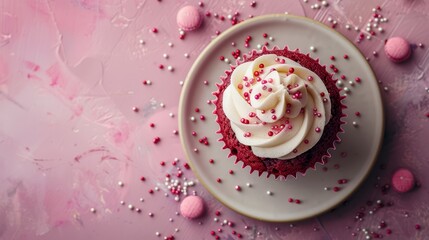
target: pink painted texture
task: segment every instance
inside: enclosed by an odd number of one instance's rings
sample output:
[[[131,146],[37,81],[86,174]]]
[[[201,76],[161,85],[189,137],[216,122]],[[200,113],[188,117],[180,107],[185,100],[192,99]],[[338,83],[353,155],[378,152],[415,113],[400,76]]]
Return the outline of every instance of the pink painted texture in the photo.
[[[221,239],[238,239],[238,232],[245,239],[344,239],[363,238],[362,228],[382,233],[385,239],[427,239],[429,212],[427,184],[429,180],[428,139],[429,85],[426,73],[428,69],[429,5],[427,1],[408,0],[352,1],[328,1],[330,5],[317,10],[311,8],[312,4],[297,0],[257,1],[255,8],[250,6],[252,1],[208,1],[200,8],[197,1],[104,0],[100,1],[78,0],[53,1],[49,0],[1,0],[0,6],[0,239],[11,240],[38,239],[42,240],[93,239],[160,239],[174,235],[175,239],[215,239],[209,232],[214,230]],[[242,216],[225,207],[207,192],[197,181],[191,171],[182,166],[185,162],[178,135],[173,133],[178,127],[176,116],[182,81],[197,56],[216,35],[216,31],[223,31],[232,25],[227,15],[239,11],[239,20],[263,14],[288,12],[292,14],[307,16],[330,25],[333,19],[338,22],[336,29],[352,41],[357,41],[372,13],[371,9],[381,5],[383,14],[389,19],[383,33],[357,44],[372,66],[380,82],[386,115],[386,131],[384,143],[378,162],[365,183],[354,195],[335,210],[318,217],[295,223],[265,223]],[[188,191],[194,191],[206,202],[207,212],[199,221],[190,221],[178,215],[180,203],[175,201],[164,184],[166,174],[178,174],[176,166],[180,166],[185,176],[197,184]],[[190,4],[197,6],[204,16],[204,22],[200,29],[186,34],[185,40],[181,40],[176,22],[177,9]],[[384,40],[391,36],[402,36],[412,43],[413,53],[411,59],[399,65],[389,61],[383,52]],[[411,169],[421,186],[406,194],[400,194],[387,189],[393,172],[400,167]],[[371,215],[367,212],[376,207],[378,198],[394,206],[381,208]],[[234,222],[234,227],[219,225],[225,219]],[[364,222],[355,220],[360,211],[365,213]],[[387,228],[377,229],[380,220],[387,223]],[[140,213],[128,209],[129,204],[141,209]],[[161,138],[159,144],[152,143],[155,137]],[[150,80],[153,85],[144,85],[143,80]],[[423,226],[419,231],[414,228],[416,224]],[[346,24],[351,24],[352,30],[346,30]],[[118,186],[118,181],[123,181],[124,187]],[[207,11],[211,11],[211,17],[205,16]],[[215,215],[215,211],[221,211],[220,217]],[[215,17],[214,12],[226,18]],[[175,71],[166,70],[171,65]],[[393,230],[389,236],[386,229]],[[151,31],[156,26],[157,34]]]

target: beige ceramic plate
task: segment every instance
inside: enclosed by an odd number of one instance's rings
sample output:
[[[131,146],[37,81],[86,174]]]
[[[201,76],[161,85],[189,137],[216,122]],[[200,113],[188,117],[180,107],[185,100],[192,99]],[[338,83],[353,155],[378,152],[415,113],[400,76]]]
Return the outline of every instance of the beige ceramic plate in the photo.
[[[191,166],[201,183],[222,203],[241,214],[257,219],[269,221],[293,221],[311,217],[324,212],[337,205],[353,192],[365,178],[376,160],[383,133],[383,112],[381,99],[376,79],[369,65],[355,46],[340,34],[322,24],[306,18],[288,15],[269,15],[250,19],[226,31],[211,42],[198,58],[190,70],[184,85],[179,108],[179,124],[182,144]],[[340,135],[342,141],[332,153],[333,157],[326,166],[328,170],[324,171],[322,165],[317,165],[316,171],[310,169],[305,176],[291,177],[282,180],[266,177],[266,173],[259,177],[257,173],[249,174],[250,167],[242,169],[242,164],[234,164],[235,158],[227,158],[229,150],[222,150],[222,143],[217,141],[221,136],[216,133],[218,126],[212,113],[214,106],[206,102],[214,98],[212,94],[216,89],[215,83],[220,82],[219,78],[230,66],[218,59],[221,55],[233,60],[231,52],[238,48],[244,53],[257,48],[257,44],[267,42],[262,33],[267,33],[275,39],[269,45],[282,47],[287,46],[291,49],[299,49],[305,53],[309,52],[312,57],[320,59],[321,64],[329,66],[333,62],[348,78],[343,85],[351,90],[345,102],[348,107],[345,112],[349,116],[344,119],[347,123],[343,126],[346,133]],[[251,49],[244,48],[244,41],[247,35],[252,36]],[[351,85],[347,82],[358,77],[362,79],[362,83]],[[288,203],[288,198],[301,199],[301,204]],[[207,137],[209,145],[200,144],[199,139]],[[336,182],[340,179],[348,179],[349,183],[340,185]],[[336,186],[342,187],[340,191],[325,190],[325,187],[331,189]],[[336,56],[336,61],[332,62],[329,58],[332,54]],[[361,112],[361,117],[354,116],[356,111]],[[241,186],[241,191],[234,190],[236,185]],[[205,115],[205,120],[200,120],[200,115]],[[209,159],[214,159],[214,164],[209,163]],[[314,52],[310,51],[311,45],[315,48]],[[348,60],[343,58],[344,54],[349,56]],[[236,43],[236,47],[231,46],[232,41]],[[194,108],[199,108],[201,112],[196,112]],[[357,127],[352,124],[353,120],[357,123]],[[221,183],[216,182],[218,178],[222,179]],[[235,174],[229,174],[230,168]],[[191,135],[194,130],[198,135]]]

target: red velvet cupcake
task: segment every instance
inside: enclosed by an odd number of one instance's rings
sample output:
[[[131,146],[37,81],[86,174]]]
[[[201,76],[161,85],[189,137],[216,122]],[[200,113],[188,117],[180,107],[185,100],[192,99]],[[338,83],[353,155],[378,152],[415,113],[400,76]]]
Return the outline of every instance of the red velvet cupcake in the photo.
[[[275,47],[271,50],[265,48],[260,51],[254,51],[248,56],[243,56],[243,60],[226,72],[226,76],[221,77],[222,83],[217,85],[219,90],[213,94],[216,96],[214,113],[220,128],[218,133],[222,135],[220,140],[225,143],[224,148],[230,149],[229,157],[236,156],[236,163],[243,162],[243,167],[250,166],[252,172],[256,170],[261,175],[264,171],[277,177],[291,175],[295,177],[298,172],[304,174],[309,167],[314,169],[316,163],[325,164],[330,157],[327,149],[335,149],[335,142],[341,141],[337,134],[343,131],[341,126],[344,122],[340,119],[344,116],[342,109],[346,107],[341,103],[342,98],[332,77],[318,61],[298,51],[290,51],[286,48],[280,49]]]

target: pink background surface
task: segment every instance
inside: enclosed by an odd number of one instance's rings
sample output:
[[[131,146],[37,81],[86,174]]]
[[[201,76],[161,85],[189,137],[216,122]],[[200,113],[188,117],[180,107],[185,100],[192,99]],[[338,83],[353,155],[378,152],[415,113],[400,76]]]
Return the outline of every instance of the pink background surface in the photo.
[[[363,229],[380,234],[387,239],[427,239],[429,212],[427,184],[429,180],[427,159],[429,155],[428,140],[429,85],[426,72],[429,65],[427,48],[429,36],[428,18],[429,2],[415,0],[357,1],[327,1],[330,5],[316,10],[310,7],[320,1],[257,1],[255,8],[244,0],[204,2],[201,13],[211,11],[211,17],[204,17],[203,27],[195,32],[187,33],[184,40],[180,40],[176,19],[177,9],[188,4],[198,6],[198,1],[91,0],[64,0],[60,1],[24,0],[20,1],[0,0],[0,239],[160,239],[174,235],[175,239],[215,239],[209,232],[214,231],[222,239],[237,239],[237,232],[247,239],[365,239]],[[353,196],[335,210],[318,217],[295,223],[265,223],[242,216],[230,210],[213,198],[183,165],[186,161],[177,135],[172,132],[177,129],[177,110],[182,82],[194,60],[216,34],[232,26],[226,16],[239,12],[238,20],[245,20],[251,15],[286,12],[309,17],[330,25],[331,18],[337,21],[336,29],[352,41],[356,42],[361,32],[366,36],[365,25],[372,16],[372,7],[382,6],[382,13],[389,21],[383,24],[384,32],[362,42],[357,45],[368,59],[379,80],[386,112],[386,131],[383,147],[377,163],[367,180]],[[176,157],[186,179],[194,181],[196,185],[187,189],[190,195],[193,191],[205,200],[207,207],[206,215],[198,220],[187,220],[177,214],[179,206],[164,184],[166,174],[177,174],[178,170],[172,163]],[[395,64],[387,60],[383,52],[384,41],[391,36],[401,36],[409,40],[413,47],[412,58],[405,63]],[[400,194],[386,188],[392,174],[398,167],[406,167],[412,170],[421,186],[410,193]],[[387,205],[369,214],[376,206],[377,199]],[[141,209],[140,213],[128,209],[128,203]],[[234,226],[221,225],[224,220],[234,222]],[[387,228],[378,229],[381,220],[386,222]],[[161,137],[161,143],[153,144],[153,137]],[[214,12],[225,17],[224,21],[214,17]],[[142,80],[150,80],[152,85],[143,85]],[[364,214],[361,221],[355,219],[360,213]],[[175,69],[171,72],[165,68],[170,65]],[[123,187],[118,187],[118,181],[125,182]],[[160,188],[151,195],[148,190]],[[156,123],[155,129],[150,127],[149,123]],[[415,229],[416,224],[422,225],[420,230]],[[351,26],[352,30],[346,30],[346,24]],[[158,33],[150,32],[156,26]],[[147,181],[139,180],[143,175]],[[356,25],[360,30],[353,30]]]

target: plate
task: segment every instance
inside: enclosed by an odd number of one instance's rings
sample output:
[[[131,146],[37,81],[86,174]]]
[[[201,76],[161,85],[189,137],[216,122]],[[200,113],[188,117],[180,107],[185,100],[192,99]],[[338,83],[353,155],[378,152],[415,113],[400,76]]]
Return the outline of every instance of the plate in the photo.
[[[336,206],[351,194],[363,181],[376,161],[384,130],[384,119],[380,91],[374,73],[365,59],[356,47],[339,33],[316,21],[303,17],[282,14],[262,16],[247,20],[229,29],[213,40],[199,56],[188,73],[181,95],[179,107],[179,129],[183,148],[193,171],[199,180],[211,194],[228,207],[246,216],[260,220],[278,222],[296,221],[318,215]],[[308,170],[305,176],[299,175],[295,178],[290,176],[285,179],[277,179],[264,173],[259,177],[257,172],[250,174],[250,167],[242,168],[242,163],[234,164],[235,157],[228,158],[229,149],[222,150],[223,142],[217,141],[222,135],[215,133],[219,128],[215,121],[216,117],[213,113],[214,105],[209,102],[214,99],[212,92],[217,90],[216,83],[220,83],[220,78],[231,66],[220,59],[220,55],[233,60],[232,52],[237,48],[246,53],[258,47],[258,43],[263,45],[268,40],[269,46],[288,47],[292,49],[299,49],[303,53],[310,53],[311,58],[320,59],[320,64],[329,66],[333,63],[339,71],[334,77],[340,79],[344,73],[346,80],[338,80],[346,91],[341,92],[348,95],[344,102],[347,106],[344,128],[345,133],[340,134],[342,141],[335,150],[329,150],[333,157],[324,166],[317,164],[315,170]],[[246,36],[252,36],[249,48],[244,47]],[[288,202],[290,198],[301,200],[300,204]],[[274,39],[264,38],[264,32]],[[361,79],[360,83],[354,81],[357,77]],[[346,183],[338,183],[343,179],[347,179]],[[236,191],[236,186],[241,187],[240,191]],[[335,56],[335,60],[331,60],[330,56]],[[208,144],[204,144],[206,139]]]

